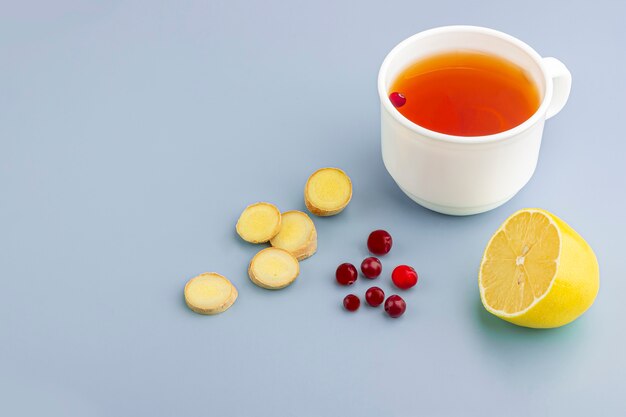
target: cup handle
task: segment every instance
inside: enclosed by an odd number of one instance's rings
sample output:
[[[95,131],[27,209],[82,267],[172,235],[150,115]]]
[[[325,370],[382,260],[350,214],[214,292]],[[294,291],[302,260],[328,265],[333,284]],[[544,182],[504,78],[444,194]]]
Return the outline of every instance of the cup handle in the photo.
[[[566,103],[570,94],[572,79],[571,74],[565,65],[557,59],[552,57],[543,58],[543,64],[547,72],[548,76],[552,78],[553,82],[553,95],[546,114],[546,119],[548,119],[559,113]]]

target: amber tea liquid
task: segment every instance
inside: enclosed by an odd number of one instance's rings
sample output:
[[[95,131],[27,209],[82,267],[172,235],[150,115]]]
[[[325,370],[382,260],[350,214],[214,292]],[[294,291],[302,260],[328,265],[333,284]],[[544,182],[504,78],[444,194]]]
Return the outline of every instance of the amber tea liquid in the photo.
[[[389,94],[400,93],[405,99],[401,105],[390,96],[397,109],[408,119],[421,126],[434,131],[457,136],[479,136],[495,134],[508,130],[527,120],[539,108],[540,98],[538,88],[525,70],[509,61],[494,55],[471,51],[454,51],[435,55],[418,61],[401,72],[390,88]]]

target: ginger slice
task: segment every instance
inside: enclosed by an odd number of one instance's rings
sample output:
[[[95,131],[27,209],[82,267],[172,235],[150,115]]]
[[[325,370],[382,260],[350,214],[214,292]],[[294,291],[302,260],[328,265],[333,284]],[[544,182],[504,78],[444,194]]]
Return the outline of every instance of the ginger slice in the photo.
[[[316,252],[317,246],[317,235],[314,223],[306,213],[294,210],[282,213],[282,223],[280,231],[277,235],[270,240],[270,244],[274,247],[283,249],[289,252],[299,260],[305,259],[311,256]]]
[[[304,194],[306,207],[312,213],[319,216],[330,216],[338,214],[347,206],[351,199],[352,195],[352,184],[350,179],[345,172],[337,168],[322,168],[313,173],[306,182]]]
[[[211,315],[218,314],[225,311],[234,303],[238,296],[238,292],[234,285],[226,278],[218,273],[203,273],[189,280],[185,286],[184,293],[186,303],[190,309],[199,314]]]
[[[249,265],[248,272],[251,281],[262,288],[271,289],[281,289],[288,286],[296,279],[299,274],[299,265],[298,261],[292,254],[285,250],[273,247],[261,250],[253,257]]]
[[[240,216],[236,225],[237,232],[241,238],[250,243],[263,243],[268,241],[278,233],[281,227],[281,214],[277,207],[272,204],[265,202],[259,202],[246,207]]]

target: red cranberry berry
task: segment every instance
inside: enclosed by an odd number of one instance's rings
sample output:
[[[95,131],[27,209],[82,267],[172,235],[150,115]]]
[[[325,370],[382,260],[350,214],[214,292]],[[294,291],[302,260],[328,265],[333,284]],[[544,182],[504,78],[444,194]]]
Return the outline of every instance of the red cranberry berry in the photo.
[[[406,98],[403,94],[396,92],[392,92],[389,96],[389,98],[393,106],[397,108],[402,107],[406,102]]]
[[[339,284],[344,285],[351,285],[357,280],[358,274],[357,270],[354,265],[348,263],[344,263],[339,265],[336,271],[336,279]]]
[[[366,291],[365,298],[367,303],[372,307],[376,307],[383,303],[385,295],[383,290],[378,287],[371,287]]]
[[[418,276],[415,270],[411,267],[407,265],[399,265],[393,270],[392,275],[392,281],[398,288],[403,289],[408,289],[416,285],[418,280]]]
[[[400,296],[396,295],[390,295],[385,302],[384,308],[386,312],[390,317],[395,318],[399,317],[405,312],[406,308],[406,304],[404,300]]]
[[[381,274],[382,269],[382,265],[379,259],[375,257],[368,257],[362,261],[361,266],[361,270],[364,276],[368,278],[373,279],[377,277]]]
[[[357,296],[353,294],[348,294],[343,300],[343,304],[345,309],[352,312],[357,311],[360,306],[360,300]]]
[[[368,249],[373,253],[377,255],[384,255],[388,253],[391,249],[392,245],[392,237],[387,231],[383,230],[374,230],[369,236],[367,242]]]

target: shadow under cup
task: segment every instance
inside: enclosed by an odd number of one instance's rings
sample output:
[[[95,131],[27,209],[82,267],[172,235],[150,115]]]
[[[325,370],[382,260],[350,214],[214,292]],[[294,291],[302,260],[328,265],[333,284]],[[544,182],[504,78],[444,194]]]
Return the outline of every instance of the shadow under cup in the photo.
[[[386,57],[379,72],[378,88],[381,105],[381,140],[383,161],[390,175],[407,195],[422,206],[441,213],[456,215],[470,215],[490,210],[508,201],[530,180],[536,168],[545,119],[559,111],[567,99],[571,78],[563,64],[553,58],[544,58],[523,42],[509,35],[491,29],[469,26],[451,26],[433,29],[416,34],[397,45]],[[537,88],[540,98],[539,107],[531,117],[516,127],[493,135],[460,137],[432,131],[418,125],[404,117],[391,103],[388,97],[390,87],[402,71],[420,59],[455,50],[475,51],[501,57],[524,69]],[[551,105],[554,73],[551,69],[557,67],[569,77],[559,103]],[[547,115],[549,107],[554,108],[552,114]]]

